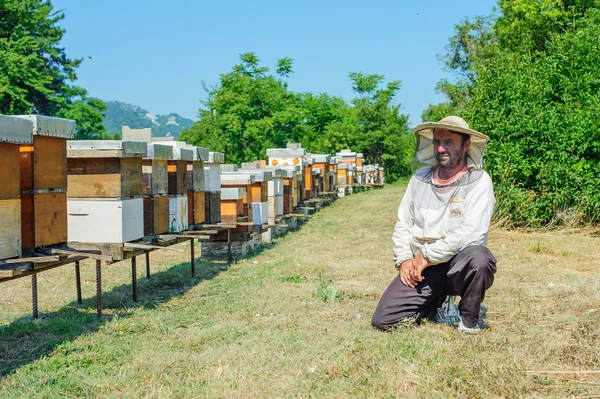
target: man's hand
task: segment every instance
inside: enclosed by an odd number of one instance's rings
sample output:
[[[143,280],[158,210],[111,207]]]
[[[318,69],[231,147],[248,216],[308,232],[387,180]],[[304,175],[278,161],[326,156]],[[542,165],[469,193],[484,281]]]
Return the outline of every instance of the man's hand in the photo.
[[[402,283],[407,286],[413,288],[419,283],[412,278],[412,268],[413,270],[415,260],[409,259],[403,262],[400,267],[399,275]]]
[[[413,262],[412,267],[410,270],[410,276],[414,281],[418,282],[422,282],[423,278],[422,273],[424,269],[430,265],[430,262],[423,257],[422,253],[419,253]]]

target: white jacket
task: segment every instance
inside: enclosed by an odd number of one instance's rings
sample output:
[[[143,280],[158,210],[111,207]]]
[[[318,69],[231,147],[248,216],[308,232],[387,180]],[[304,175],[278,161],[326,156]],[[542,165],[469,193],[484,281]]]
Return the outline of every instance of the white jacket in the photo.
[[[433,265],[446,262],[463,249],[471,245],[487,245],[487,236],[495,202],[491,178],[485,171],[472,168],[459,180],[447,186],[437,186],[433,184],[433,167],[427,166],[417,171],[410,181],[398,210],[398,219],[393,234],[394,261],[398,264],[408,259],[414,259],[419,252]]]

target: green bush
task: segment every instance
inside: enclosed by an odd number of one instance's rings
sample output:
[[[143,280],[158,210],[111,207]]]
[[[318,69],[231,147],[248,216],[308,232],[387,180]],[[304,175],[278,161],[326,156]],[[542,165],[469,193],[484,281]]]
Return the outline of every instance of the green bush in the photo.
[[[555,35],[546,43],[547,47],[543,52],[525,48],[518,51],[508,51],[498,46],[491,46],[492,56],[476,65],[477,78],[471,90],[471,97],[465,108],[465,117],[474,128],[489,135],[492,139],[486,150],[487,169],[495,183],[497,202],[497,218],[510,220],[516,225],[536,227],[550,224],[569,225],[600,222],[600,25],[598,16],[590,15],[566,33]]]

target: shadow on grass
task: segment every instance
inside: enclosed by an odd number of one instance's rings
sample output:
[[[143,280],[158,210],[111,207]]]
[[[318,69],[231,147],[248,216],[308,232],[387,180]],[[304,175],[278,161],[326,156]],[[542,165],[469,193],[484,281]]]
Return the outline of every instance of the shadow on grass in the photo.
[[[102,298],[103,309],[112,311],[110,315],[105,315],[99,320],[96,315],[96,297],[84,298],[81,305],[75,300],[57,311],[40,313],[40,319],[34,320],[28,314],[5,326],[0,326],[0,380],[20,368],[50,353],[61,343],[96,331],[103,325],[116,317],[123,319],[133,315],[132,310],[140,308],[152,309],[171,299],[182,295],[203,281],[212,279],[229,268],[231,263],[198,259],[196,263],[196,275],[192,278],[190,274],[190,262],[177,264],[166,270],[152,274],[150,279],[138,277],[138,302],[133,302],[131,298],[132,292],[131,284],[123,284],[103,293]]]

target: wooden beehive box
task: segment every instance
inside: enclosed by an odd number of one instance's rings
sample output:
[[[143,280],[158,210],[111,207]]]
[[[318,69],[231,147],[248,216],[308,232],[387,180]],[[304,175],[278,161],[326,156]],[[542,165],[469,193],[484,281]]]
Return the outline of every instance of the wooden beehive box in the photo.
[[[346,187],[348,184],[348,176],[347,178],[348,167],[346,164],[342,163],[338,165],[337,184],[340,187]]]
[[[208,148],[191,146],[190,148],[193,152],[193,160],[187,163],[187,183],[188,191],[197,192],[205,192],[204,162],[208,161],[209,155]]]
[[[29,255],[38,247],[47,246],[67,242],[67,204],[66,200],[67,180],[67,139],[73,138],[75,127],[75,121],[71,120],[35,115],[21,115],[16,117],[31,121],[33,140],[31,145],[21,145],[20,150],[21,219],[23,253]]]
[[[147,143],[147,156],[142,159],[143,194],[144,216],[144,236],[151,236],[168,233],[169,229],[170,215],[168,191],[168,161],[173,159],[173,151],[171,146],[155,143]],[[143,129],[140,132],[146,133],[146,138],[150,139],[150,133]]]
[[[315,161],[314,167],[320,169],[319,184],[319,192],[330,192],[330,155],[324,154],[313,154]]]
[[[264,169],[239,169],[239,172],[252,174],[255,178],[255,182],[253,183],[251,188],[252,192],[252,206],[253,222],[255,225],[268,224],[268,219],[269,215],[268,208],[268,187],[269,183],[273,178],[273,171]]]
[[[68,217],[68,241],[75,243],[121,243],[144,238],[144,211],[142,165],[142,158],[147,156],[147,143],[134,141],[102,140],[92,140],[88,141],[67,141],[68,179],[67,203]]]
[[[162,234],[169,232],[170,213],[169,204],[169,197],[165,195],[160,196],[146,196],[143,198],[144,214],[144,236],[150,236]]]
[[[347,169],[347,183],[345,183],[349,186],[352,186],[354,183],[355,167],[353,166],[348,166]]]
[[[149,143],[147,146],[147,157],[142,159],[143,195],[167,195],[169,191],[168,182],[169,184],[168,162],[173,160],[173,150],[171,146],[155,143]]]
[[[246,188],[223,188],[221,194],[221,222],[225,224],[233,224],[237,223],[239,218],[244,216],[244,201],[247,195]]]
[[[188,188],[187,181],[187,163],[193,161],[193,150],[186,148],[177,148],[173,147],[173,160],[168,161],[168,171],[169,179],[168,186],[169,195],[187,195]]]
[[[21,190],[48,190],[65,189],[67,185],[67,149],[66,140],[73,138],[75,130],[75,121],[66,119],[34,115],[21,115],[16,117],[31,121],[33,125],[33,141],[31,145],[21,145]]]
[[[354,166],[359,167],[363,167],[363,158],[364,158],[362,153],[357,153],[356,156],[356,161],[355,159],[356,165]]]
[[[194,226],[199,224],[206,223],[206,193],[202,191],[198,192],[188,191],[188,226]]]
[[[313,158],[304,158],[303,177],[303,181],[302,179],[303,187],[303,192],[302,199],[303,201],[312,199],[313,198],[312,194],[314,186],[314,181],[312,172]]]
[[[68,171],[68,188],[67,192],[69,198],[117,198],[122,199],[140,197],[143,193],[142,158],[147,156],[147,144],[143,142],[108,140],[94,140],[78,141],[67,141]]]
[[[269,167],[273,174],[272,180],[268,182],[269,208],[269,224],[275,224],[275,218],[284,214],[284,179],[287,175],[287,171],[276,167]]]
[[[33,124],[30,120],[0,115],[0,169],[4,176],[0,181],[0,259],[4,259],[21,256],[22,250],[21,191],[20,184],[20,145],[31,145],[33,141]]]
[[[211,193],[205,192],[205,205],[206,223],[214,224],[221,223],[221,192],[216,192],[218,193],[212,192]]]
[[[254,223],[252,186],[255,182],[255,176],[249,173],[231,172],[225,172],[221,174],[221,183],[222,189],[229,188],[243,188],[247,194],[243,200],[243,215],[246,219],[246,223]],[[233,230],[235,232],[247,232],[252,230],[250,226],[240,226]]]

